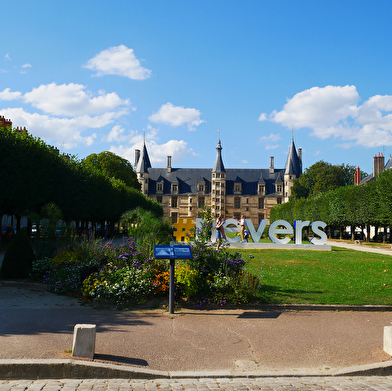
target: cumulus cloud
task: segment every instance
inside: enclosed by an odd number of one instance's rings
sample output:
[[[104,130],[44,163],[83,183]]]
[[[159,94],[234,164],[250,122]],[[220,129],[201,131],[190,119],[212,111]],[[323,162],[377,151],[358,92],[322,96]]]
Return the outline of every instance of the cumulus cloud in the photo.
[[[22,64],[22,68],[30,68],[33,66],[31,64],[27,63],[23,65]]]
[[[91,127],[88,116],[77,117],[69,119],[67,118],[57,118],[46,115],[42,115],[35,113],[32,114],[25,111],[21,108],[9,108],[0,110],[4,116],[12,119],[13,124],[20,126],[25,126],[29,132],[43,139],[49,143],[57,143],[58,145],[62,144],[66,148],[70,149],[82,144],[90,147],[96,138],[96,134],[95,133],[84,136],[82,132]],[[102,126],[107,123],[108,119],[104,115],[97,119],[97,121]]]
[[[21,96],[22,95],[21,92],[11,92],[10,88],[6,88],[6,89],[0,92],[0,100],[8,101],[13,100],[19,99]]]
[[[151,76],[151,71],[141,66],[140,62],[136,57],[133,50],[123,45],[120,45],[104,50],[88,61],[84,67],[96,71],[96,76],[109,75],[117,75],[129,78],[135,80],[143,80]]]
[[[107,93],[100,91],[98,96],[93,97],[90,92],[86,91],[86,87],[82,85],[73,83],[60,85],[52,83],[47,85],[42,85],[25,94],[24,101],[41,110],[46,113],[54,115],[76,116],[84,114],[93,115],[101,114],[108,111],[117,109],[121,107],[123,108],[130,105],[129,100],[123,100],[115,93]]]
[[[163,144],[159,144],[159,139],[158,130],[150,126],[149,125],[147,130],[144,134],[137,132],[133,132],[130,136],[128,145],[123,144],[118,146],[111,146],[110,151],[125,158],[133,164],[134,164],[135,150],[137,149],[142,150],[144,141],[146,142],[151,163],[155,167],[164,166],[167,162],[167,156],[172,156],[172,163],[180,162],[183,158],[188,157],[196,156],[192,149],[188,147],[188,143],[183,140],[170,140]]]
[[[200,119],[201,112],[199,110],[192,108],[185,108],[182,106],[175,106],[169,102],[161,106],[157,113],[152,114],[149,118],[150,121],[154,123],[163,123],[168,124],[174,127],[180,126],[186,124],[188,125],[188,130],[195,130],[195,126],[198,126],[205,121]]]
[[[345,148],[349,148],[355,145],[370,147],[387,146],[392,145],[392,96],[382,96],[378,95],[371,97],[361,105],[358,105],[360,98],[355,86],[327,86],[323,88],[314,87],[296,94],[293,98],[289,99],[280,112],[275,110],[269,115],[262,113],[259,118],[260,121],[271,121],[287,127],[311,129],[311,135],[321,139],[326,139],[332,137],[341,139],[342,143],[336,145]]]

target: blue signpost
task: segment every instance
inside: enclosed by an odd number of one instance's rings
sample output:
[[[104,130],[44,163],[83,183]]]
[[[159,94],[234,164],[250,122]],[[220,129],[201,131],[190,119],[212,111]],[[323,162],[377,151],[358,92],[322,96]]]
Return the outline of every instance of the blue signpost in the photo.
[[[169,295],[169,313],[172,314],[174,313],[174,291],[175,269],[175,259],[191,259],[192,257],[191,249],[189,245],[154,245],[154,257],[157,259],[170,259],[170,272]]]

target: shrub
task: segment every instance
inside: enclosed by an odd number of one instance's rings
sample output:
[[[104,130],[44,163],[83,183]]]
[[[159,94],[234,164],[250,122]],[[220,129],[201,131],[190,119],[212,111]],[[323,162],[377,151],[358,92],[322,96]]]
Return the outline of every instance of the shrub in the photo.
[[[63,263],[63,264],[57,266],[53,266],[49,273],[43,277],[43,282],[48,285],[48,290],[55,293],[60,294],[65,294],[77,292],[80,292],[82,284],[80,276],[81,267],[80,265]]]
[[[42,282],[45,276],[49,274],[53,267],[52,260],[52,259],[48,257],[44,257],[46,258],[37,259],[33,261],[32,265],[32,269],[30,274],[30,278],[34,281]]]
[[[21,229],[14,237],[11,241],[5,254],[0,271],[1,278],[9,278],[13,279],[22,278],[27,278],[31,269],[34,258],[35,258],[26,230]]]

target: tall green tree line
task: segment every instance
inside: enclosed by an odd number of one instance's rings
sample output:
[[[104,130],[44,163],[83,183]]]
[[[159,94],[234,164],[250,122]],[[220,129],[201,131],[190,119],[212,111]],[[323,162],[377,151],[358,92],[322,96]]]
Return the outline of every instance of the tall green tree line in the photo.
[[[123,213],[131,209],[138,207],[153,211],[157,216],[162,216],[163,212],[161,205],[142,195],[138,189],[130,186],[112,173],[108,175],[104,170],[96,167],[88,161],[84,162],[74,157],[64,156],[52,147],[46,144],[40,139],[29,134],[17,132],[9,128],[0,128],[0,220],[3,214],[14,215],[18,218],[35,214],[40,214],[45,205],[53,203],[62,211],[63,219],[67,222],[75,221],[82,222],[101,222],[106,221],[112,223],[118,221]],[[124,166],[124,162],[117,159]]]
[[[373,180],[362,185],[355,185],[343,186],[330,191],[323,192],[303,198],[292,199],[290,202],[276,206],[271,210],[270,217],[271,222],[280,219],[286,220],[292,223],[296,220],[324,221],[328,226],[328,231],[331,232],[338,230],[342,233],[345,227],[350,226],[352,235],[356,227],[363,230],[368,229],[367,240],[370,238],[370,226],[374,226],[377,228],[392,228],[392,170],[386,170]],[[386,229],[384,229],[384,242],[386,238]]]

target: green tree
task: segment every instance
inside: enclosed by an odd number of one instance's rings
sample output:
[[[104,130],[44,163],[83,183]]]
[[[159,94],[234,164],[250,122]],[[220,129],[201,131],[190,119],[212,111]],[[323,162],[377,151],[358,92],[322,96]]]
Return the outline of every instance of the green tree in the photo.
[[[105,151],[98,154],[93,153],[89,155],[84,159],[83,158],[83,163],[101,171],[107,176],[111,178],[115,178],[121,180],[128,186],[140,190],[141,187],[139,183],[135,172],[130,162],[127,160],[109,151]]]
[[[145,256],[150,258],[153,254],[153,249],[154,245],[165,244],[169,244],[173,239],[173,226],[168,221],[163,219],[150,210],[145,210],[139,207],[135,208],[135,209],[128,211],[121,216],[121,223],[127,230],[130,237],[133,237],[139,248],[142,248]]]
[[[291,190],[291,199],[307,198],[311,195],[316,195],[322,192],[333,190],[340,187],[353,184],[354,179],[355,167],[353,166],[343,164],[339,165],[333,165],[324,161],[320,161],[307,168],[299,178],[295,180]]]

